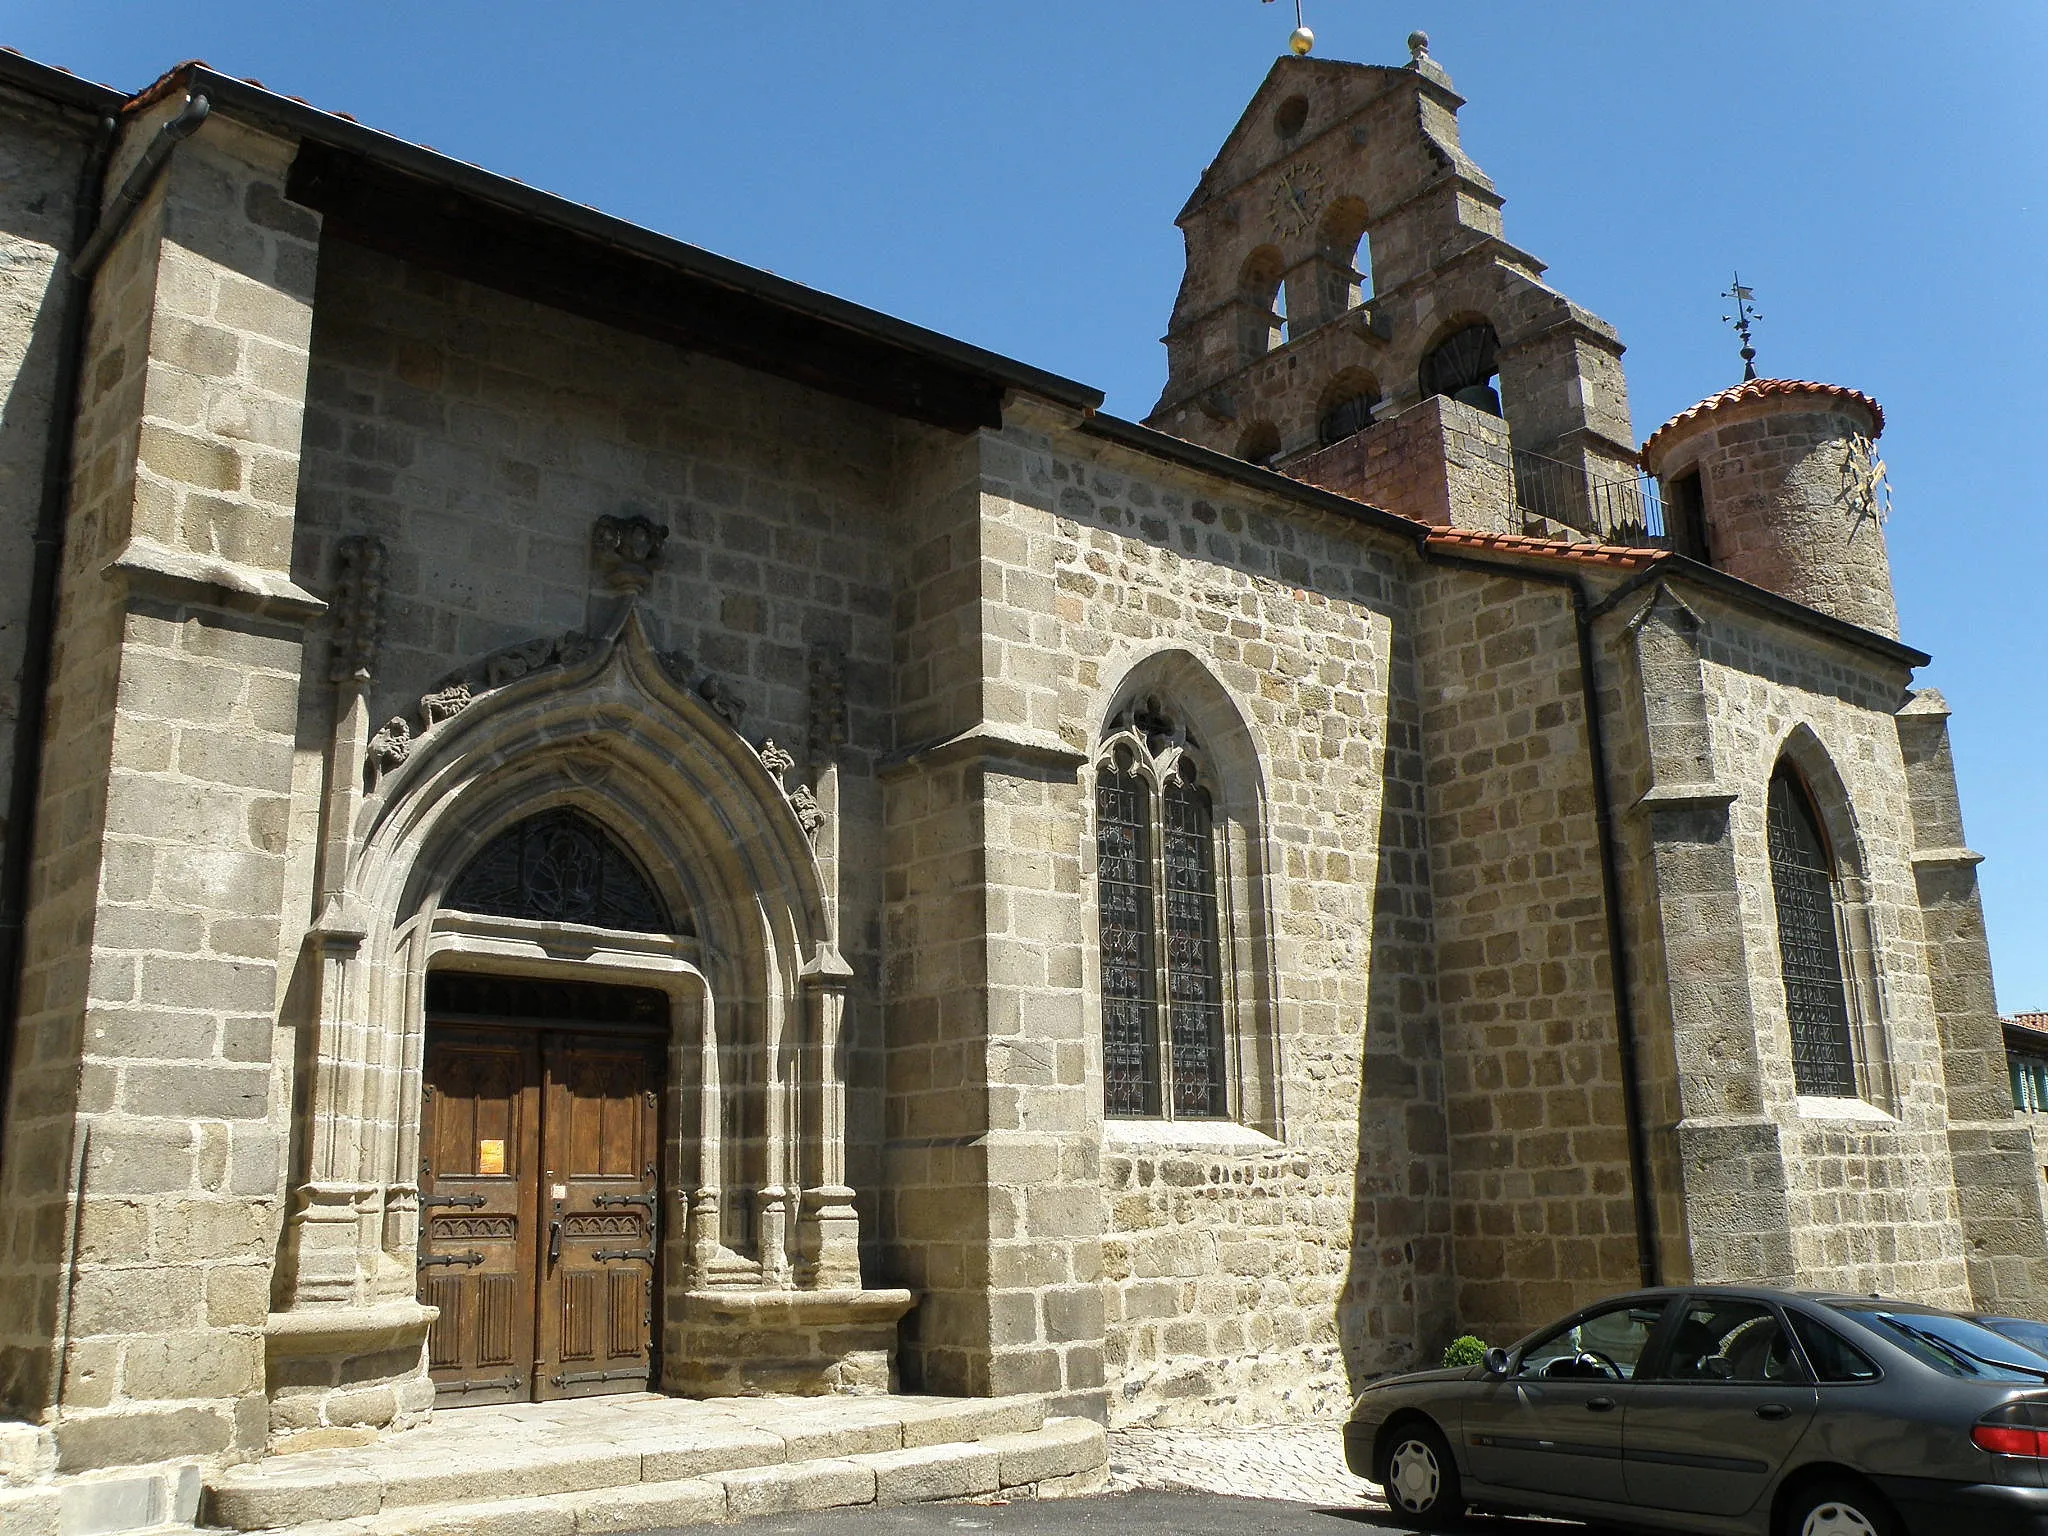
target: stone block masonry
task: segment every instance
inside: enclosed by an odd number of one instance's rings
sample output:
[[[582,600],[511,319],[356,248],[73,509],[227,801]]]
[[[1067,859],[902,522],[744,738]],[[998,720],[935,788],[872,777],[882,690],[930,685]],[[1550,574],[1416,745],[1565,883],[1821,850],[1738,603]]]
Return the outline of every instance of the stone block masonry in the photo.
[[[1125,697],[1153,698],[1188,722],[1216,767],[1226,837],[1235,1123],[1104,1121],[1098,1019],[1090,1009],[1085,1138],[1101,1137],[1102,1324],[1113,1422],[1295,1416],[1341,1403],[1352,1381],[1435,1347],[1450,1322],[1449,1217],[1434,1003],[1414,658],[1405,644],[1400,557],[1343,523],[1277,517],[1254,497],[1227,497],[1105,448],[1092,452],[1021,412],[984,469],[985,544],[1001,558],[983,588],[1004,598],[991,614],[987,674],[1009,685],[1008,712],[1054,725],[1067,748],[1089,755],[1076,804],[1092,800],[1093,750]],[[1082,906],[1085,997],[1100,999],[1093,899]],[[1082,889],[1095,887],[1093,844],[1078,823]]]
[[[278,1213],[290,1051],[273,1049],[281,981],[277,958],[300,650],[296,622],[318,607],[287,580],[318,221],[281,201],[286,146],[225,123],[175,156],[155,193],[97,275],[50,719],[21,1042],[9,1130],[0,1251],[0,1388],[15,1411],[38,1418],[63,1401],[56,1442],[63,1471],[173,1456],[246,1454],[262,1446],[265,1424],[262,1332]],[[154,132],[159,111],[131,125],[131,144]]]
[[[93,126],[84,114],[53,110],[50,104],[0,89],[0,400],[6,401],[6,430],[0,433],[0,546],[11,553],[0,565],[0,797],[11,780],[32,567],[32,535],[40,510],[47,443],[56,383],[58,341],[69,322],[68,283],[57,254],[72,240],[77,186]],[[0,798],[0,860],[4,860],[16,830],[5,824],[10,809]]]
[[[1593,1296],[1637,1284],[1636,1236],[1583,690],[1569,600],[1559,588],[1503,574],[1432,570],[1419,578],[1415,628],[1425,699],[1421,733],[1428,766],[1429,847],[1456,1235],[1452,1244],[1460,1328],[1500,1340]]]

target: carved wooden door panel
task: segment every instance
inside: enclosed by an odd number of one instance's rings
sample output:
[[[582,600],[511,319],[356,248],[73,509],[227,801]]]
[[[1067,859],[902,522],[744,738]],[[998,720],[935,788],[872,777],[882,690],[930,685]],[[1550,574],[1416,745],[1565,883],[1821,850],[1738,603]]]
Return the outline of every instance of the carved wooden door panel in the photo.
[[[429,1340],[430,1370],[441,1406],[527,1400],[531,1393],[542,1097],[539,1040],[527,1031],[437,1027],[428,1034],[421,1134],[421,1220],[418,1298],[441,1309]]]
[[[544,1399],[646,1389],[650,1382],[658,1200],[659,1117],[664,1051],[661,1042],[617,1036],[550,1033],[544,1046],[545,1100],[542,1156],[547,1247],[541,1267],[535,1398]]]

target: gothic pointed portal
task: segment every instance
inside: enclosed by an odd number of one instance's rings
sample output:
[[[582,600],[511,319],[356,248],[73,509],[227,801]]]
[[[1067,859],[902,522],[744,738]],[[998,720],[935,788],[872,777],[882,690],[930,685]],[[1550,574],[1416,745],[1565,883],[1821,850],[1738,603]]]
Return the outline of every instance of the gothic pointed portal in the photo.
[[[522,820],[498,835],[468,864],[450,888],[445,905],[477,914],[589,925],[631,932],[678,932],[661,901],[634,861],[600,825],[576,809],[561,807]]]

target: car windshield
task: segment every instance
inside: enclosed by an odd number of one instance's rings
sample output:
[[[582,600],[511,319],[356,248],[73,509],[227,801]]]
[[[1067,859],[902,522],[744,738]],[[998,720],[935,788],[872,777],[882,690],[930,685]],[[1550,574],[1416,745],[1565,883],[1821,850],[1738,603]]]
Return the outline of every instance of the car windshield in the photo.
[[[2010,1339],[2018,1341],[2036,1354],[2048,1356],[2048,1324],[2027,1319],[1996,1316],[1975,1319],[1984,1326]]]
[[[1965,1319],[1942,1313],[1887,1308],[1881,1304],[1837,1305],[1837,1311],[1929,1365],[1952,1376],[2014,1381],[2048,1381],[2048,1359],[2007,1337]]]

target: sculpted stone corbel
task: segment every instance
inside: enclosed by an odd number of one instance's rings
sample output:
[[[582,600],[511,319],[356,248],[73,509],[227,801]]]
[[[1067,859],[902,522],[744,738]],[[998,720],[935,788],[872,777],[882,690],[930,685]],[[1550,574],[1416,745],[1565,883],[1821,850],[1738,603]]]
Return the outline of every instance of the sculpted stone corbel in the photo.
[[[809,785],[800,785],[790,791],[788,797],[807,838],[815,844],[819,832],[826,820],[826,815]]]
[[[424,729],[430,730],[445,720],[458,714],[473,702],[473,696],[467,684],[462,681],[424,695],[418,704]]]
[[[661,564],[669,528],[641,515],[598,517],[592,532],[593,565],[601,581],[612,590],[633,595],[644,593]]]
[[[391,719],[370,738],[367,750],[368,763],[373,777],[380,777],[394,769],[406,760],[410,753],[413,738],[409,723],[404,717],[398,716]]]
[[[714,712],[736,730],[740,728],[746,705],[721,679],[707,674],[698,684],[696,690]]]

